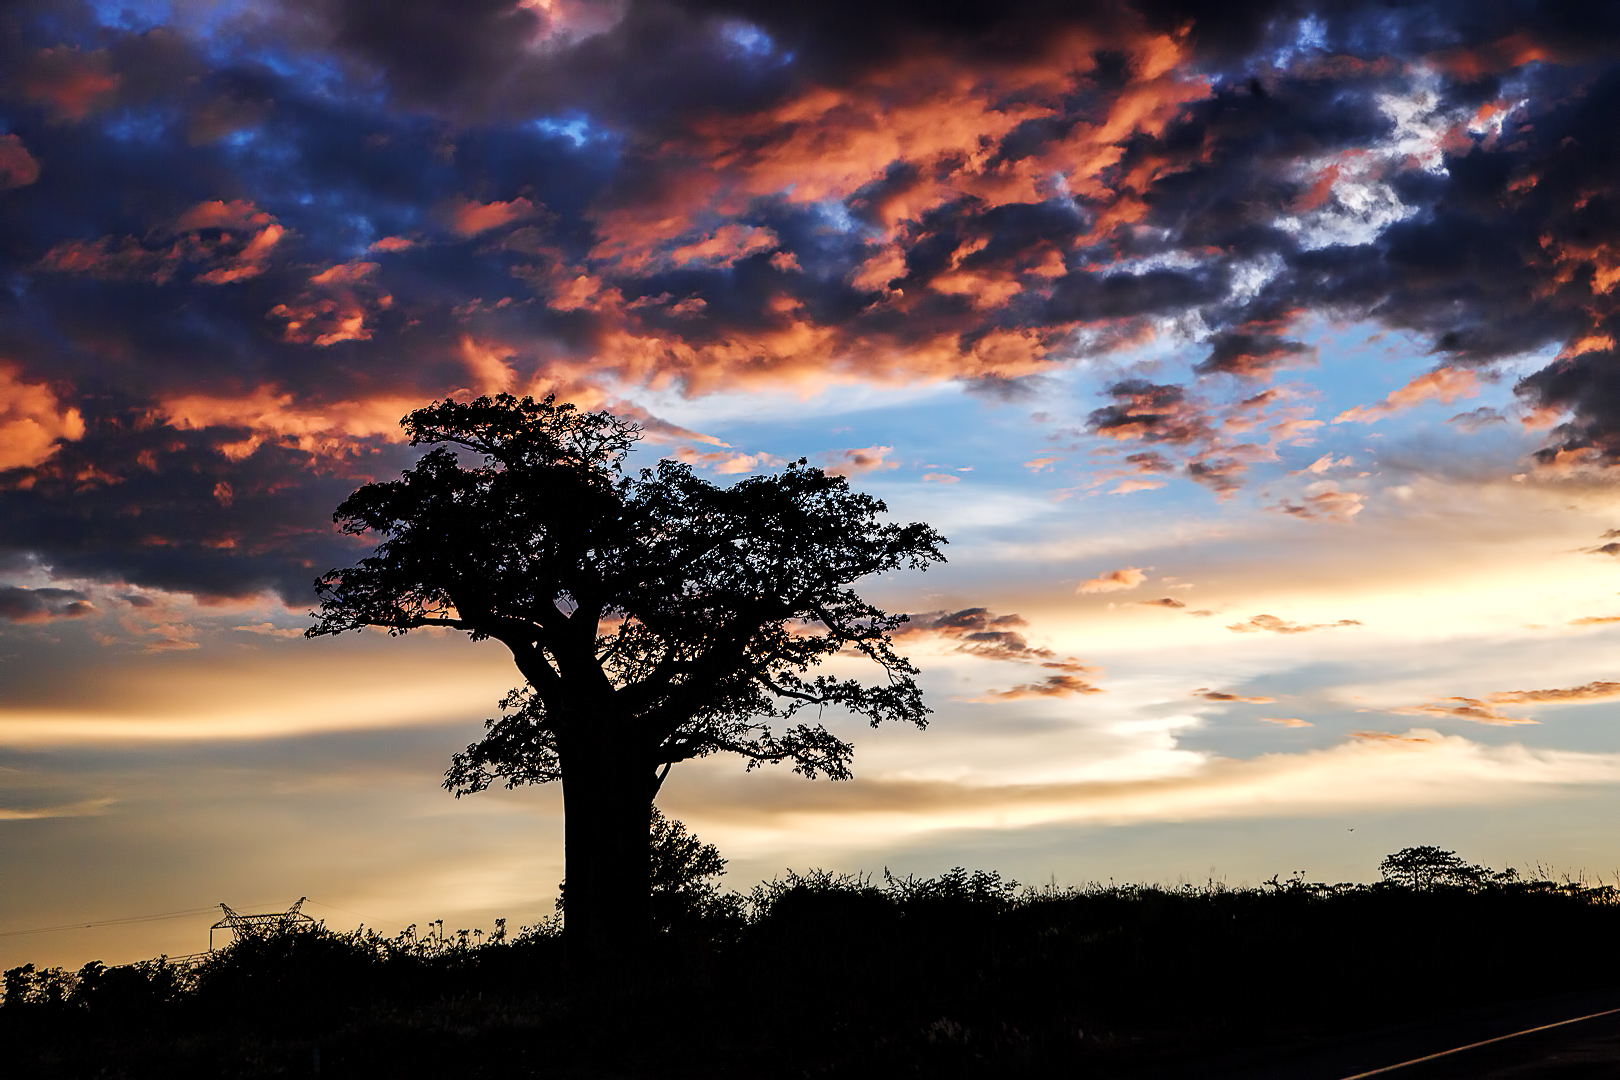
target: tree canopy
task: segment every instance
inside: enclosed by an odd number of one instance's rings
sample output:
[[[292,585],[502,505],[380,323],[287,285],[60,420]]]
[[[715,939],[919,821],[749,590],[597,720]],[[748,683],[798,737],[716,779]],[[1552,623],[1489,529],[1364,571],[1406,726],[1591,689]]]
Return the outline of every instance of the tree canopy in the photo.
[[[891,719],[924,726],[928,714],[910,662],[895,651],[889,633],[906,620],[863,599],[850,587],[865,577],[942,561],[944,539],[926,524],[887,522],[885,504],[803,461],[721,488],[675,460],[627,473],[623,461],[642,433],[631,420],[554,401],[500,395],[467,402],[443,401],[409,414],[402,422],[413,444],[433,446],[401,479],[364,485],[338,507],[334,519],[345,533],[381,537],[373,555],[316,581],[321,603],[310,637],[378,626],[398,635],[421,627],[448,627],[505,645],[525,681],[506,698],[482,740],[454,757],[444,785],[459,796],[489,787],[563,780],[568,807],[570,918],[594,889],[577,868],[575,817],[626,816],[614,841],[645,883],[649,807],[672,764],[721,752],[742,755],[750,767],[782,761],[806,776],[849,777],[852,746],[826,729],[818,714],[828,705],[879,723]],[[873,682],[812,671],[839,653],[865,658],[878,668]]]

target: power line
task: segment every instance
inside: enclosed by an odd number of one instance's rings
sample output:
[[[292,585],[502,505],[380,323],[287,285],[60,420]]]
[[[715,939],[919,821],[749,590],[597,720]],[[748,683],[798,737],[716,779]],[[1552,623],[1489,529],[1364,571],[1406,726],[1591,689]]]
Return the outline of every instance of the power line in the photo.
[[[150,915],[133,916],[79,923],[68,924],[23,930],[0,931],[0,938],[16,936],[21,936],[114,925],[124,925],[180,918],[192,917],[213,912],[218,905],[203,907]]]
[[[221,905],[215,905],[155,914],[123,917],[19,930],[0,931],[0,938],[5,938],[84,929],[116,925],[127,925],[198,916],[215,912]],[[361,913],[310,899],[308,903],[354,915],[375,925],[379,923],[403,928],[404,924],[388,920],[373,919]],[[261,907],[264,905],[248,905],[252,907]]]

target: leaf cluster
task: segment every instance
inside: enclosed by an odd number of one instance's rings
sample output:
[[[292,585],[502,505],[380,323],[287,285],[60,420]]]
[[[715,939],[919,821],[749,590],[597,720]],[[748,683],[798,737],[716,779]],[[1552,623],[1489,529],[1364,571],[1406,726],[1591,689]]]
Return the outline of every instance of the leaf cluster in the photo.
[[[334,518],[345,533],[382,538],[372,555],[316,581],[322,604],[310,637],[375,626],[396,634],[433,625],[505,643],[526,681],[501,703],[503,715],[488,722],[486,738],[455,757],[444,786],[460,795],[502,780],[509,786],[559,779],[565,746],[611,736],[627,757],[663,776],[677,762],[728,751],[757,764],[787,762],[803,775],[847,779],[852,747],[819,724],[798,720],[800,712],[834,706],[869,719],[927,723],[914,666],[895,651],[889,634],[906,619],[863,600],[851,586],[865,577],[942,560],[943,538],[926,525],[886,522],[884,503],[801,461],[722,489],[673,460],[626,476],[623,459],[641,435],[636,425],[606,412],[581,412],[570,404],[501,395],[465,403],[441,402],[405,417],[412,443],[434,445],[400,480],[366,485],[339,506]],[[880,669],[876,684],[811,671],[840,652],[865,657]]]

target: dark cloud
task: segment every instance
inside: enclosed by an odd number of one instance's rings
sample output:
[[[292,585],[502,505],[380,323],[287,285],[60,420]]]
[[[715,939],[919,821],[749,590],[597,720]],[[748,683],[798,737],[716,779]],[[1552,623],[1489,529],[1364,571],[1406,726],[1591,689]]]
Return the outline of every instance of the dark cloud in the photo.
[[[1307,494],[1298,502],[1284,500],[1274,508],[1286,514],[1305,519],[1324,519],[1348,521],[1361,511],[1364,505],[1364,497],[1358,493],[1341,490],[1326,484],[1320,489]]]
[[[1050,649],[1030,644],[1023,635],[1012,628],[1028,625],[1021,615],[1013,614],[997,615],[984,608],[969,608],[950,613],[939,611],[911,615],[907,624],[895,631],[893,636],[900,638],[923,635],[935,635],[957,643],[954,651],[986,659],[1032,664],[1070,674],[1095,674],[1097,670],[1081,663],[1073,657],[1061,657]]]
[[[1192,373],[1114,378],[1083,432],[1117,447],[1123,476],[1181,476],[1229,498],[1296,417],[1265,380],[1312,359],[1299,331],[1305,319],[1368,320],[1414,335],[1435,358],[1434,383],[1540,348],[1560,355],[1517,385],[1527,412],[1562,418],[1540,460],[1605,467],[1620,457],[1620,192],[1612,118],[1620,108],[1620,12],[1603,5],[1151,0],[1085,6],[1047,0],[777,4],[746,0],[583,2],[291,0],[203,20],[179,4],[167,26],[73,0],[25,0],[0,12],[0,392],[0,546],[61,572],[218,598],[266,589],[301,598],[311,576],[346,558],[325,517],[352,485],[405,463],[393,425],[407,409],[449,394],[548,389],[598,402],[617,384],[651,381],[695,395],[740,386],[817,387],[829,379],[953,380],[1003,401],[1049,392],[1052,366],[1128,348],[1179,327]],[[1294,516],[1346,519],[1360,506],[1356,493],[1320,487],[1275,506]],[[1463,428],[1497,421],[1478,410],[1455,418]],[[46,418],[31,435],[6,416]]]
[[[411,100],[438,101],[473,82],[498,83],[507,79],[548,27],[544,12],[505,0],[470,0],[449,4],[434,0],[333,0],[315,7],[327,18],[338,48],[362,58],[386,73],[393,87]]]
[[[1212,433],[1206,414],[1188,399],[1185,389],[1177,385],[1155,384],[1142,379],[1127,379],[1107,387],[1106,394],[1115,399],[1114,404],[1093,411],[1088,418],[1089,431],[1114,439],[1186,444],[1210,439]]]
[[[56,618],[75,618],[90,614],[95,610],[87,594],[77,590],[47,587],[34,589],[12,586],[0,587],[0,618],[13,622],[33,622]]]
[[[1197,374],[1220,372],[1246,376],[1260,376],[1285,363],[1295,363],[1312,353],[1310,347],[1300,342],[1279,337],[1274,334],[1245,329],[1221,331],[1209,339],[1210,351],[1206,359],[1194,367]]]
[[[1499,410],[1488,407],[1482,407],[1457,414],[1449,418],[1447,422],[1455,424],[1464,430],[1477,431],[1495,424],[1505,423],[1507,419]]]

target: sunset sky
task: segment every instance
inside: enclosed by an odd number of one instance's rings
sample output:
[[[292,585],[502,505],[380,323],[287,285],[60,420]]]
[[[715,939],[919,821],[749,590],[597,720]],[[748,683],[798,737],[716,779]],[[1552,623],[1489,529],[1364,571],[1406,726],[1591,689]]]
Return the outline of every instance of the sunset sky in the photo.
[[[441,774],[519,677],[501,646],[433,632],[304,640],[316,576],[367,551],[332,528],[331,511],[353,488],[410,466],[398,419],[434,399],[545,393],[640,421],[639,465],[674,456],[720,484],[805,456],[948,537],[948,565],[863,583],[865,594],[914,618],[901,638],[935,712],[927,732],[827,721],[856,742],[855,781],[834,785],[717,758],[676,768],[659,802],[727,856],[738,889],[789,868],[934,874],[960,863],[1029,881],[1371,880],[1386,853],[1434,843],[1479,863],[1614,877],[1620,865],[1620,138],[1620,6],[1577,3],[1215,2],[587,0],[18,0],[0,18],[0,963],[124,961],[206,948],[209,904],[305,910],[335,927],[531,923],[550,912],[562,872],[560,792],[549,786],[451,799]],[[187,917],[38,933],[23,931],[196,909]]]

